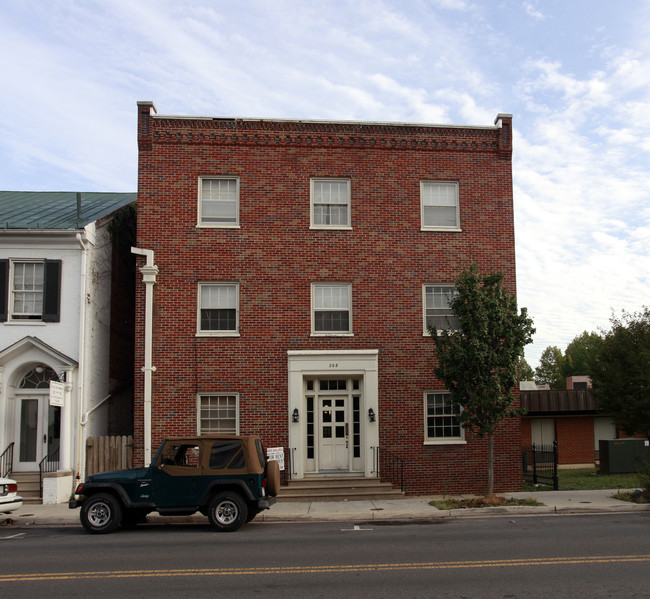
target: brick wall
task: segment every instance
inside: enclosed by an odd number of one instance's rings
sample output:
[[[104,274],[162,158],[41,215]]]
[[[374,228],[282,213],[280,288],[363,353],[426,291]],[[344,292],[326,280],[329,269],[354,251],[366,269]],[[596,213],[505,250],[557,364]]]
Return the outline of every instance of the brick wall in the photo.
[[[159,273],[155,291],[154,323],[153,446],[165,435],[196,433],[196,393],[239,392],[241,434],[260,433],[267,446],[287,446],[287,350],[379,349],[380,444],[408,460],[408,492],[484,492],[487,480],[487,441],[469,439],[466,445],[424,446],[423,391],[443,388],[432,374],[436,354],[432,340],[423,334],[423,283],[450,283],[474,260],[482,271],[501,270],[510,289],[515,290],[515,268],[509,118],[502,127],[465,128],[366,124],[185,119],[151,116],[149,105],[139,105],[138,247],[154,250]],[[240,337],[197,337],[197,286],[199,282],[239,282]],[[352,284],[353,337],[311,337],[310,298],[312,282],[344,282]],[[240,177],[240,229],[197,229],[198,177],[209,174]],[[310,230],[310,181],[311,177],[342,177],[351,181],[352,230]],[[461,232],[420,231],[420,181],[426,179],[459,182]],[[503,422],[496,440],[495,490],[517,489],[521,486],[520,420]],[[134,423],[136,463],[142,459],[142,385],[144,286],[140,282],[136,302],[136,397]]]

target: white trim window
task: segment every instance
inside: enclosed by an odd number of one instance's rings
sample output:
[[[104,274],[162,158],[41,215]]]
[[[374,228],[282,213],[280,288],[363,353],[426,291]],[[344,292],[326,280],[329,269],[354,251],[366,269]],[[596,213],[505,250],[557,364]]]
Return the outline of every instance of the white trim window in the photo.
[[[423,286],[424,320],[424,335],[429,335],[429,327],[433,326],[438,330],[458,330],[459,324],[458,317],[453,313],[450,304],[453,299],[457,294],[456,286],[448,284],[426,284]]]
[[[41,319],[43,312],[44,280],[44,265],[43,261],[33,262],[24,262],[12,261],[11,294],[11,319]]]
[[[460,231],[459,210],[459,187],[457,182],[421,181],[421,230],[443,230]]]
[[[448,392],[435,391],[431,392],[425,392],[424,399],[425,421],[425,444],[442,444],[465,443],[464,434],[464,430],[457,417],[460,412],[458,407],[451,404],[449,400],[450,396]]]
[[[322,178],[313,178],[310,183],[311,207],[311,228],[346,229],[351,229],[350,181],[346,179]]]
[[[0,259],[0,322],[9,322],[13,323],[56,322],[60,322],[60,300],[62,261],[49,259],[34,260],[10,259]]]
[[[347,283],[318,283],[312,285],[312,334],[319,335],[344,335],[352,333],[352,285]]]
[[[239,177],[199,177],[199,214],[198,218],[200,227],[239,227]]]
[[[235,283],[200,283],[198,294],[198,334],[227,335],[239,335],[239,285]]]
[[[238,394],[226,394],[217,393],[213,394],[202,394],[198,396],[198,435],[223,434],[239,434],[239,398]]]

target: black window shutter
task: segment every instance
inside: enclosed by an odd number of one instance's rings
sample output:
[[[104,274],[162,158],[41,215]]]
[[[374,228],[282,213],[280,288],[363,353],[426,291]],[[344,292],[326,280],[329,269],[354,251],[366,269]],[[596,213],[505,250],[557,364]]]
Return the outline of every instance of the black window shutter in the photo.
[[[43,309],[43,321],[48,322],[59,322],[60,316],[61,260],[44,260],[44,286]]]
[[[8,315],[8,287],[9,265],[9,260],[4,259],[0,261],[0,322],[7,321]]]

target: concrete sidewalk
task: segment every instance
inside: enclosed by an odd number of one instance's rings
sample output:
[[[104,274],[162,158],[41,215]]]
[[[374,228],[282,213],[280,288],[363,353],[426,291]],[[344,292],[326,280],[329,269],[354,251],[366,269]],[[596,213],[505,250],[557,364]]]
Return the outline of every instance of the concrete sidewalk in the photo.
[[[255,522],[342,521],[352,522],[416,520],[465,517],[485,517],[499,515],[510,515],[592,513],[646,511],[650,510],[650,504],[636,504],[611,498],[617,490],[600,490],[596,491],[552,491],[528,493],[520,492],[500,495],[507,497],[535,499],[544,506],[524,506],[439,510],[428,503],[437,497],[412,497],[396,500],[313,502],[279,502],[256,517]],[[67,504],[51,505],[28,504],[10,515],[0,515],[0,522],[7,518],[12,522],[6,523],[7,527],[79,525],[79,509],[70,510]],[[199,514],[192,516],[161,517],[154,513],[148,516],[147,523],[198,523],[207,524],[207,519]]]

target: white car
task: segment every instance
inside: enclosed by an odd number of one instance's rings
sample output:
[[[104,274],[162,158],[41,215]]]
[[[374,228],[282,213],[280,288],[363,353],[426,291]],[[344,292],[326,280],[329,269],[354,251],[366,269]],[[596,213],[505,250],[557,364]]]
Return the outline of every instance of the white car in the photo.
[[[23,504],[22,497],[17,495],[17,486],[16,481],[8,478],[0,478],[0,513],[9,513],[21,508]]]

